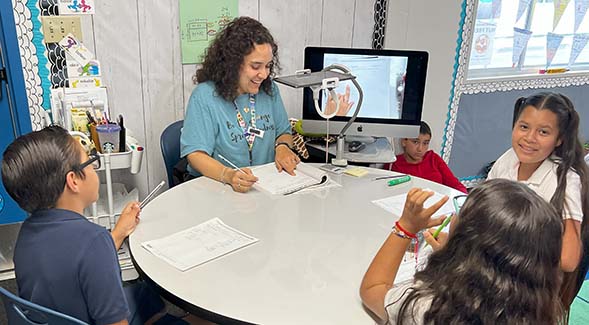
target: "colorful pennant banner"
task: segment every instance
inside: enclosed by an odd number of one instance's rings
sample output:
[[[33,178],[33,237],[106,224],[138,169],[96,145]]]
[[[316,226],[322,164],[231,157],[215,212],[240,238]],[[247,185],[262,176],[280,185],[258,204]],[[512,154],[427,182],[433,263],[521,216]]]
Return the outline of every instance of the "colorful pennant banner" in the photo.
[[[512,60],[512,67],[516,67],[519,63],[520,57],[523,51],[527,46],[527,44],[532,34],[532,31],[514,27],[514,32]]]
[[[546,38],[546,70],[549,67],[564,37],[563,35],[556,34],[548,32]]]

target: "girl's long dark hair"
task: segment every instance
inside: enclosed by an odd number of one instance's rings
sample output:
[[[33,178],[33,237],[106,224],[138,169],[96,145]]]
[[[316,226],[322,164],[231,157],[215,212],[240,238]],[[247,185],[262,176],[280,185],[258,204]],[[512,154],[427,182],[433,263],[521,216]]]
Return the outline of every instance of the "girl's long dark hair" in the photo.
[[[425,269],[415,275],[416,286],[401,306],[397,324],[403,324],[403,319],[412,318],[414,305],[428,298],[432,299],[431,307],[424,313],[424,324],[556,324],[560,318],[562,309],[558,295],[560,284],[560,260],[563,228],[561,218],[554,208],[525,185],[503,179],[494,179],[484,183],[472,191],[461,210],[445,247],[431,255]]]
[[[202,65],[197,71],[194,81],[199,83],[207,81],[213,81],[215,85],[215,89],[218,94],[226,100],[232,101],[239,95],[237,90],[239,79],[240,69],[246,56],[254,50],[255,45],[269,44],[272,49],[273,58],[271,63],[269,76],[261,83],[261,89],[272,96],[272,83],[271,79],[279,68],[278,53],[278,47],[268,29],[262,25],[259,21],[249,17],[238,17],[225,26],[225,27],[215,38],[206,51]]]
[[[579,130],[580,118],[569,98],[562,94],[549,92],[541,92],[526,98],[519,98],[515,103],[513,122],[515,123],[525,107],[532,106],[539,110],[545,109],[554,113],[558,117],[559,139],[563,142],[553,152],[558,158],[557,177],[558,181],[556,190],[550,201],[560,215],[564,213],[566,207],[565,202],[567,183],[567,172],[572,171],[579,175],[581,184],[581,204],[583,215],[581,226],[582,255],[580,264],[575,271],[564,274],[561,292],[561,298],[565,309],[569,307],[579,290],[583,282],[589,266],[589,188],[589,171],[584,159],[584,153],[582,144],[579,138]]]

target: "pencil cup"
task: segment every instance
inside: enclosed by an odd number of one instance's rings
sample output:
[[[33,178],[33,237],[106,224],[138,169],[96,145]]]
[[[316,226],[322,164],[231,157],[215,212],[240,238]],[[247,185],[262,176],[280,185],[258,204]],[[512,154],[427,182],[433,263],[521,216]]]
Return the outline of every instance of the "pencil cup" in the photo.
[[[136,174],[140,171],[143,153],[143,147],[134,145],[132,146],[131,147],[131,171],[130,169],[131,174]]]
[[[96,130],[98,134],[99,142],[103,153],[111,153],[119,151],[119,140],[120,126],[113,124],[104,124],[96,126]]]

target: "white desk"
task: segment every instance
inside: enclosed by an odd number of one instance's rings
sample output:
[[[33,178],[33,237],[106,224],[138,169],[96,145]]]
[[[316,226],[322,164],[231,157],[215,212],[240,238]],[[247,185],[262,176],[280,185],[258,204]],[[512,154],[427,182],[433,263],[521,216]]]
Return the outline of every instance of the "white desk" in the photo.
[[[130,238],[131,252],[138,268],[178,303],[189,310],[222,324],[238,321],[260,324],[375,324],[363,307],[358,293],[361,280],[371,260],[389,233],[395,218],[370,201],[406,192],[413,187],[426,187],[443,194],[454,195],[463,194],[444,186],[416,178],[404,184],[388,188],[386,180],[372,181],[374,174],[387,175],[388,171],[371,169],[371,174],[361,178],[330,174],[342,187],[273,198],[255,190],[246,194],[234,193],[230,187],[203,177],[182,184],[163,193],[146,206],[141,214],[141,222]],[[260,239],[257,243],[184,272],[179,271],[141,247],[141,242],[156,239],[191,227],[217,216],[227,224]]]

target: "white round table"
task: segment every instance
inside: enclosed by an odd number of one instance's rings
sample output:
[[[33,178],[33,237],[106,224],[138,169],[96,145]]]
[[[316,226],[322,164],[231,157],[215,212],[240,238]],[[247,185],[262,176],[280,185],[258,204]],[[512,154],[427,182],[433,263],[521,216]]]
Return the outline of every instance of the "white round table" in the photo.
[[[369,168],[370,174],[359,178],[351,176],[329,174],[331,178],[343,186],[315,190],[311,192],[274,197],[256,190],[244,194],[236,193],[228,186],[204,177],[198,178],[175,187],[161,194],[146,206],[141,213],[141,221],[129,240],[132,256],[138,271],[155,283],[166,297],[189,311],[218,323],[293,324],[374,324],[374,320],[364,308],[358,293],[362,278],[370,262],[388,235],[396,217],[370,201],[405,193],[412,187],[428,188],[444,195],[458,195],[462,193],[439,184],[413,177],[410,182],[389,187],[386,180],[372,180],[373,177],[391,172]],[[140,246],[142,242],[160,238],[197,225],[217,216],[228,225],[259,239],[257,243],[188,270],[181,272]]]

